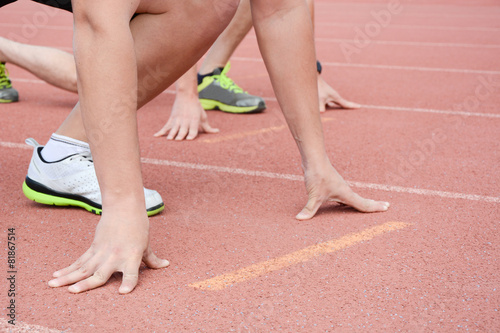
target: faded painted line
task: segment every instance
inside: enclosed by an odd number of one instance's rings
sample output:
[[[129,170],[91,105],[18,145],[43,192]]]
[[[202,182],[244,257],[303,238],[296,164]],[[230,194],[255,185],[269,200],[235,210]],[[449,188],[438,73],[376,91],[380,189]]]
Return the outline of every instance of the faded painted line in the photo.
[[[260,129],[237,133],[229,135],[220,135],[214,138],[201,140],[200,142],[207,143],[217,143],[225,141],[233,140],[262,134],[272,132],[278,132],[287,128],[287,125],[281,125],[277,126],[274,126]],[[333,118],[321,118],[322,122],[325,123],[334,120]]]
[[[474,74],[483,74],[500,75],[500,71],[480,70],[463,69],[443,68],[424,67],[404,66],[382,65],[365,64],[355,63],[349,63],[327,62],[322,62],[322,66],[328,66],[356,68],[372,68],[379,69],[402,70],[412,71],[433,72],[447,72],[451,73]],[[236,57],[232,57],[232,60],[244,61],[253,62],[263,62],[262,58]]]
[[[366,183],[353,181],[346,181],[350,186],[360,188],[366,188],[375,190],[379,190],[391,192],[406,193],[422,195],[427,196],[437,196],[445,198],[458,199],[463,199],[473,201],[483,201],[487,202],[500,203],[500,197],[495,197],[479,195],[460,193],[426,189],[412,188],[397,186],[381,184]]]
[[[294,181],[302,181],[305,179],[300,175],[284,174],[262,171],[249,170],[237,168],[223,167],[193,163],[180,162],[147,158],[141,158],[141,162],[147,164],[176,167],[187,169],[199,170],[216,172],[225,173],[248,176],[268,178],[275,179],[282,179]]]
[[[356,4],[355,6],[333,3],[321,2],[316,5],[318,11],[322,7],[335,7],[338,9],[333,12],[334,14],[338,13],[343,18],[361,16],[364,18],[369,10],[377,10],[386,9],[387,6],[374,6],[371,4],[366,4],[370,7],[365,6],[363,7],[364,4]],[[498,16],[492,10],[496,7],[491,7],[490,12],[492,12],[487,14],[483,13],[471,14],[449,13],[436,13],[430,11],[426,13],[422,12],[406,12],[398,14],[407,17],[422,17],[437,16],[440,18],[459,18],[463,17],[474,18],[482,17],[489,18],[495,18]],[[2,13],[8,13],[8,15],[31,15],[37,12],[36,10],[22,10],[13,9],[11,10],[3,10]],[[415,9],[419,8],[426,9],[419,6],[412,6],[407,8]],[[69,15],[64,12],[60,11],[61,15]],[[329,19],[335,19],[335,16],[330,16]],[[57,13],[54,17],[59,17]],[[332,10],[329,8],[325,10]],[[20,23],[19,26],[23,26]]]
[[[387,45],[398,46],[408,46],[431,47],[440,47],[463,48],[490,48],[488,49],[500,48],[500,44],[480,44],[458,43],[452,43],[430,42],[422,42],[400,41],[370,40],[369,44]],[[340,43],[350,43],[354,44],[360,42],[353,39],[347,39],[325,38],[316,38],[315,41],[317,42]]]
[[[492,32],[496,32],[500,31],[500,28],[490,27],[479,27],[471,26],[467,27],[447,26],[434,26],[412,25],[405,25],[391,24],[383,29],[406,29],[413,30],[417,29],[426,30],[430,30],[434,31],[438,30],[451,31],[471,31]],[[37,28],[42,29],[68,31],[73,31],[73,25],[45,25]],[[352,28],[358,25],[354,23],[344,23],[322,22],[318,22],[314,25],[319,26],[324,26],[343,27]],[[22,28],[25,24],[9,23],[0,23],[0,27],[5,27]]]
[[[488,7],[488,14],[480,13],[475,14],[473,13],[464,14],[458,13],[442,13],[440,10],[436,11],[436,6],[432,6],[432,8],[428,8],[428,10],[420,5],[406,5],[407,10],[423,9],[419,12],[414,12],[406,11],[403,13],[397,14],[406,17],[423,17],[427,18],[431,16],[435,16],[441,18],[458,18],[462,17],[479,18],[479,17],[496,19],[498,15],[496,12],[496,7]],[[338,13],[342,18],[362,15],[364,18],[369,10],[377,10],[386,9],[386,6],[375,6],[371,3],[366,3],[365,9],[362,4],[358,4],[345,6],[342,4],[323,2],[319,2],[316,8],[321,11],[320,7],[337,7],[333,14]],[[449,10],[451,6],[439,6],[438,8]],[[329,20],[335,20],[336,16],[329,16]],[[332,10],[330,8],[322,10]],[[370,6],[367,9],[366,6]],[[478,6],[474,7],[478,9]]]
[[[278,132],[288,127],[285,126],[287,125],[281,125],[279,126],[274,126],[266,128],[238,133],[230,135],[221,135],[215,138],[201,140],[201,142],[206,143],[217,143],[225,141],[234,140],[266,133],[273,132]]]
[[[419,108],[403,107],[387,106],[367,105],[362,105],[363,108],[370,108],[375,109],[396,111],[413,112],[429,113],[444,114],[475,117],[494,118],[500,118],[500,114],[484,113],[477,113],[461,111],[446,110],[430,109]],[[46,82],[41,80],[23,79],[13,79],[14,82],[41,83],[47,84]],[[266,101],[278,102],[277,101],[276,97],[262,97]],[[177,90],[166,90],[161,93],[175,95]]]
[[[29,150],[33,150],[33,147],[30,146],[26,144],[22,143],[1,142],[0,142],[0,146],[2,147],[11,148],[22,149]]]
[[[322,65],[328,66],[345,67],[368,68],[382,69],[399,70],[413,71],[430,72],[445,72],[450,73],[473,74],[481,74],[500,75],[500,71],[480,70],[463,69],[443,68],[422,67],[406,66],[381,65],[359,64],[351,63],[323,62],[322,61]]]
[[[31,324],[27,324],[22,322],[16,321],[15,326],[8,323],[7,319],[0,318],[0,332],[13,333],[35,332],[40,333],[58,333],[63,332],[58,330],[52,329],[42,326]]]
[[[142,163],[148,164],[169,166],[190,169],[218,172],[249,176],[270,178],[275,179],[283,179],[295,181],[303,181],[304,179],[302,175],[285,174],[261,171],[249,170],[237,168],[222,167],[192,163],[178,162],[146,158],[141,158]],[[364,188],[394,192],[415,194],[427,196],[437,196],[445,198],[458,199],[462,199],[474,201],[482,201],[487,202],[500,203],[500,198],[488,196],[451,192],[397,186],[350,181],[346,182],[353,187]]]
[[[255,264],[239,270],[228,273],[203,281],[190,284],[189,286],[197,289],[206,290],[220,290],[251,279],[291,266],[310,260],[320,255],[332,253],[372,239],[385,233],[405,228],[412,224],[400,222],[387,222],[387,223],[367,229],[358,233],[349,234],[337,239],[314,245],[291,253],[283,256]]]
[[[141,162],[146,164],[175,167],[186,169],[209,171],[239,175],[277,179],[282,179],[294,181],[304,181],[303,175],[284,174],[264,171],[250,170],[237,168],[225,167],[193,163],[181,162],[148,158],[141,158]],[[496,197],[472,194],[424,189],[398,186],[350,181],[346,181],[351,187],[363,188],[393,192],[415,194],[426,196],[435,196],[453,199],[463,199],[473,201],[479,201],[496,203],[500,203],[500,197]],[[18,148],[32,150],[32,148],[24,144],[5,142],[0,142],[0,147],[13,148]]]
[[[418,108],[404,107],[386,106],[366,105],[362,105],[362,108],[386,110],[395,111],[412,112],[429,113],[443,114],[472,117],[496,118],[500,118],[500,114],[484,113],[479,113],[460,111],[446,110],[430,109]],[[274,97],[263,97],[264,100],[267,101],[277,102],[277,99]]]
[[[490,118],[500,118],[500,114],[482,113],[477,113],[458,111],[444,110],[428,109],[418,108],[396,107],[384,106],[366,105],[361,106],[365,108],[378,109],[395,111],[416,112],[430,113],[445,114],[467,116],[483,117]]]
[[[71,25],[66,26],[48,25],[37,25],[36,28],[40,30],[46,30],[44,29],[51,30],[57,30],[68,31],[73,32],[73,26]],[[0,23],[0,27],[11,27],[18,28],[16,27],[22,28],[27,26],[26,24],[6,23]]]
[[[500,48],[500,44],[491,44],[469,43],[455,43],[433,42],[406,41],[378,40],[373,39],[366,43],[369,44],[386,45],[397,46],[406,46],[429,47],[438,47],[461,48],[478,48],[495,49]],[[353,39],[329,38],[321,37],[317,37],[314,42],[339,43],[346,43],[356,45],[360,43],[359,40]],[[257,38],[254,35],[247,37],[255,39]]]
[[[435,30],[456,31],[477,31],[492,32],[496,32],[500,31],[500,28],[490,27],[477,27],[471,26],[467,27],[449,26],[434,26],[412,25],[405,25],[391,24],[383,29],[407,29],[414,30],[419,29],[437,31]],[[350,23],[323,22],[319,22],[314,25],[319,26],[324,26],[345,27],[352,28],[356,26],[356,24]]]

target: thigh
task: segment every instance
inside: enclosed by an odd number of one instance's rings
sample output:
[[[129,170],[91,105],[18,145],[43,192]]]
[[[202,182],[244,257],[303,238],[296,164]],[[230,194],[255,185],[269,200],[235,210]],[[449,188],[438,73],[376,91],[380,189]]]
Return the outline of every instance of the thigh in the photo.
[[[134,40],[138,67],[138,101],[140,107],[160,93],[174,82],[200,59],[231,20],[238,6],[238,0],[167,0],[162,2],[164,12],[160,14],[140,14],[131,21],[130,26]],[[151,11],[158,8],[148,7]],[[139,5],[139,9],[144,9],[144,6]],[[143,0],[147,2],[155,2],[152,0]]]

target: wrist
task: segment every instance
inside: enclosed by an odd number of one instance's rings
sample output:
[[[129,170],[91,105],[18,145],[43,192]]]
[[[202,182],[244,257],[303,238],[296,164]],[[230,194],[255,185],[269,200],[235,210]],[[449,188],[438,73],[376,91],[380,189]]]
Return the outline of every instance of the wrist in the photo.
[[[307,151],[299,150],[301,151],[302,163],[301,165],[304,172],[311,170],[321,170],[326,168],[330,165],[330,161],[325,151],[318,147],[318,149],[311,150]]]
[[[176,97],[182,97],[191,98],[195,97],[198,98],[198,93],[197,86],[195,85],[187,85],[189,86],[183,85],[177,85],[176,90],[177,90],[176,95]]]
[[[124,189],[120,190],[116,188],[113,190],[101,191],[103,208],[116,208],[120,210],[126,209],[131,210],[140,209],[141,211],[145,209],[145,199],[144,190],[142,186],[136,188],[134,185],[134,188],[130,187],[128,189]]]

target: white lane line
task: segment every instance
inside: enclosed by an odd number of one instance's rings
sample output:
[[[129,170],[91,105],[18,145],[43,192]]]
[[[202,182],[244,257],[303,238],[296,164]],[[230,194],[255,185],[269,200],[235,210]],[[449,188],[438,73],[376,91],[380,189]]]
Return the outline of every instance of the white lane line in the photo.
[[[480,48],[495,49],[500,48],[500,44],[485,44],[463,43],[455,43],[433,42],[402,41],[379,40],[371,39],[365,43],[368,44],[388,45],[395,46],[406,46],[429,47],[439,47],[462,48]],[[346,43],[354,46],[360,43],[360,42],[353,39],[327,38],[322,37],[315,38],[315,42],[338,43]],[[251,35],[246,38],[256,39],[256,35]]]
[[[484,70],[459,69],[447,68],[420,67],[410,66],[379,65],[363,64],[349,63],[327,62],[322,62],[323,67],[324,66],[347,67],[364,68],[387,69],[392,70],[418,71],[423,72],[446,72],[451,73],[474,74],[500,75],[500,71]]]
[[[293,181],[303,181],[304,179],[302,175],[287,174],[237,168],[225,167],[203,164],[164,160],[149,158],[141,158],[142,163],[147,164],[195,170],[208,171],[238,175],[276,179],[281,179]],[[416,194],[427,196],[437,196],[445,198],[458,199],[462,199],[474,201],[480,201],[500,203],[500,197],[495,197],[471,194],[424,189],[395,186],[383,184],[377,184],[351,181],[347,181],[351,187],[365,188],[392,192]],[[0,146],[10,148],[33,149],[25,144],[7,142],[0,141]]]
[[[420,5],[415,5],[401,4],[405,8],[404,12],[397,14],[405,17],[410,16],[427,18],[431,16],[435,16],[441,18],[459,18],[461,17],[476,18],[482,17],[495,19],[500,16],[500,12],[498,11],[498,7],[490,7],[474,6],[472,10],[476,9],[480,7],[484,8],[489,12],[485,13],[469,13],[465,14],[459,13],[450,13],[449,10],[453,8],[449,6],[444,6],[434,5],[430,6]],[[387,5],[367,3],[368,4],[347,4],[347,5],[335,3],[321,2],[316,5],[317,10],[321,11],[320,7],[337,7],[329,17],[329,19],[334,20],[336,19],[335,14],[342,18],[348,16],[360,16],[358,15],[366,16],[369,12],[387,9]],[[449,11],[444,14],[443,10]],[[420,11],[414,11],[420,9]]]
[[[461,69],[425,67],[405,66],[381,65],[371,64],[349,63],[327,62],[322,62],[322,66],[343,67],[366,68],[384,69],[397,70],[418,71],[429,72],[448,72],[452,73],[473,74],[481,74],[500,75],[500,71],[482,70]],[[244,61],[249,62],[263,62],[262,58],[238,57],[232,57],[232,60]]]
[[[365,17],[368,12],[381,10],[387,8],[387,5],[367,4],[350,4],[344,5],[335,3],[320,2],[316,5],[317,11],[322,7],[336,7],[337,9],[333,11],[333,16],[329,16],[329,19],[335,20],[335,14],[338,13],[339,17],[354,16],[361,16]],[[482,13],[473,14],[473,13],[466,14],[456,13],[443,13],[432,8],[427,12],[412,12],[406,11],[397,15],[406,16],[423,17],[436,16],[440,18],[481,17],[494,18],[500,15],[493,12],[497,7],[490,7],[488,14]],[[10,10],[3,10],[1,14],[11,15],[32,15],[38,11],[35,9],[31,10],[14,9]],[[409,10],[421,8],[422,10],[426,10],[426,8],[418,5],[411,6],[405,5],[405,7]],[[56,13],[67,16],[71,14],[64,11],[60,11]],[[59,17],[59,15],[55,15],[55,17]],[[437,8],[442,9],[443,7]]]
[[[31,324],[27,324],[16,320],[15,326],[8,323],[7,319],[0,318],[0,331],[7,333],[22,333],[26,332],[47,333],[61,333],[62,331],[57,330],[48,328],[43,326]]]
[[[32,150],[34,149],[30,146],[24,143],[20,143],[4,142],[0,142],[0,146],[3,147],[8,148],[23,149],[28,150]]]
[[[500,118],[500,114],[484,113],[479,113],[467,112],[447,110],[442,110],[430,109],[418,108],[398,107],[384,106],[366,105],[361,106],[364,108],[387,110],[395,111],[414,112],[430,113],[445,114],[465,116],[470,116],[490,118]]]
[[[365,68],[383,69],[412,71],[429,72],[461,73],[462,74],[475,74],[496,75],[500,75],[500,71],[486,70],[462,69],[430,67],[406,66],[384,65],[371,64],[351,63],[327,62],[322,62],[322,66],[333,67]],[[232,60],[242,61],[249,62],[258,62],[263,63],[262,58],[236,57],[232,57]],[[10,78],[13,82],[17,81],[22,82],[37,83],[41,83],[44,81],[30,79]]]
[[[458,199],[462,199],[474,201],[483,201],[487,202],[500,203],[500,197],[485,196],[481,195],[469,194],[454,192],[450,192],[434,190],[426,189],[413,188],[381,184],[376,184],[366,183],[351,181],[346,181],[350,184],[348,185],[359,188],[366,188],[370,189],[386,191],[391,192],[406,193],[422,195],[427,196],[437,196],[445,198]]]
[[[466,48],[500,48],[500,44],[481,44],[459,43],[453,43],[431,42],[425,42],[403,41],[398,41],[376,40],[371,40],[367,44],[391,45],[396,46],[409,46],[432,47],[443,47]],[[318,42],[341,43],[348,43],[352,45],[356,45],[356,43],[360,43],[352,39],[323,38],[316,38],[315,41]]]
[[[448,110],[427,109],[421,108],[402,107],[388,106],[362,105],[363,108],[368,108],[375,109],[396,111],[413,112],[429,113],[444,114],[466,116],[476,117],[493,118],[500,118],[500,114],[484,113],[478,113]],[[11,80],[14,82],[20,82],[40,84],[46,84],[46,82],[41,80],[33,79],[24,79],[19,78]],[[168,89],[162,92],[163,94],[176,95],[176,90]],[[267,101],[277,102],[277,99],[274,97],[263,97],[264,100]]]
[[[41,26],[36,26],[37,29],[58,30],[65,31],[69,31],[73,32],[73,26],[71,25],[64,26],[48,25],[39,25]],[[0,27],[10,27],[14,28],[27,26],[26,24],[6,23],[0,23]]]
[[[500,28],[490,27],[477,27],[471,26],[467,27],[449,26],[412,25],[390,24],[383,28],[386,29],[391,29],[389,28],[398,29],[405,29],[414,30],[419,29],[437,31],[435,30],[454,31],[470,31],[493,32],[499,32]],[[342,27],[353,28],[359,24],[349,23],[327,22],[317,22],[315,26],[325,26]]]
[[[453,26],[440,26],[418,25],[389,24],[388,26],[384,27],[384,29],[401,29],[416,30],[414,29],[428,30],[437,31],[435,30],[454,31],[470,31],[493,32],[499,32],[500,28],[492,27],[483,27],[467,26],[463,27]],[[343,27],[352,28],[361,24],[355,23],[324,22],[317,22],[315,26],[322,26]],[[42,29],[55,30],[68,31],[73,31],[72,25],[45,25],[37,28]],[[24,24],[12,23],[0,23],[0,27],[11,28],[20,28],[24,26]]]
[[[428,109],[422,108],[400,107],[392,106],[386,106],[366,105],[362,105],[361,108],[371,109],[375,109],[395,111],[412,112],[428,113],[445,114],[470,117],[498,118],[500,118],[500,114],[484,113],[478,113],[461,111],[447,110]],[[277,99],[274,97],[263,97],[264,100],[267,101],[277,102]],[[175,90],[173,93],[175,94]]]
[[[294,181],[303,181],[303,176],[299,175],[285,174],[262,171],[250,170],[242,169],[238,168],[224,167],[194,163],[181,162],[164,160],[148,158],[141,158],[141,162],[147,164],[176,167],[180,168],[198,170],[219,172],[256,177],[260,177],[276,179],[282,179]]]
[[[236,168],[224,167],[194,163],[180,162],[147,158],[141,158],[142,163],[149,164],[199,170],[250,176],[277,179],[282,179],[294,181],[302,181],[304,180],[303,176],[299,175],[277,173]],[[500,203],[500,197],[495,197],[471,194],[424,189],[395,186],[383,184],[377,184],[351,181],[347,181],[350,186],[391,192],[406,193],[428,196],[437,196],[445,198],[458,199],[462,199],[474,201],[480,201]]]

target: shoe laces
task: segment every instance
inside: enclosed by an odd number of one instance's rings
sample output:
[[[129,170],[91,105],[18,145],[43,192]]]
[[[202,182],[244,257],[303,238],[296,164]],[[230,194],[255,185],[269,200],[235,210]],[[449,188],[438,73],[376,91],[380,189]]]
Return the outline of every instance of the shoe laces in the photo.
[[[230,68],[230,63],[228,62],[227,64],[219,75],[213,75],[214,79],[219,81],[221,87],[232,92],[237,93],[242,93],[245,91],[237,85],[233,80],[226,75],[228,72]]]
[[[84,152],[73,155],[69,159],[70,161],[74,160],[78,160],[80,162],[87,162],[87,167],[93,166],[93,161],[92,156],[90,152]]]
[[[5,63],[0,63],[0,89],[7,89],[12,87],[11,82],[8,77],[8,72],[5,66]]]

